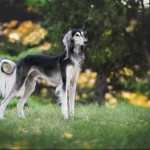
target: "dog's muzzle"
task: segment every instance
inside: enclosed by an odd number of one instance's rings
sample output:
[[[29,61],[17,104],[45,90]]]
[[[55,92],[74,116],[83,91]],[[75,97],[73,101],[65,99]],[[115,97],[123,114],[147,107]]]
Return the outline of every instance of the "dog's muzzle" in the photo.
[[[84,45],[87,45],[88,41],[86,40],[88,39],[84,40]]]

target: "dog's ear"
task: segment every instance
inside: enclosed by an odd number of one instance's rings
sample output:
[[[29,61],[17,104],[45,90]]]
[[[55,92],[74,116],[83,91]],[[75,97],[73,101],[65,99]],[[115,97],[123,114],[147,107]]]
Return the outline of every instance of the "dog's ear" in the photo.
[[[72,33],[72,31],[70,31],[64,36],[63,40],[64,46],[65,44],[65,49],[67,53],[67,55],[68,55],[70,47],[71,47]]]
[[[2,72],[6,73],[7,74],[11,74],[14,70],[16,64],[13,62],[9,60],[4,60],[1,64],[1,68]]]

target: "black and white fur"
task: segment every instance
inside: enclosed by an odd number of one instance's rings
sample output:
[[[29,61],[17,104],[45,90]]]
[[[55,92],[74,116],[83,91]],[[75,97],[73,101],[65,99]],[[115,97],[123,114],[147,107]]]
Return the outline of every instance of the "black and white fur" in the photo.
[[[5,99],[1,102],[0,111],[0,118],[4,118],[4,112],[9,102],[20,90],[20,89],[24,89],[23,94],[19,101],[17,105],[18,115],[23,118],[25,117],[23,108],[25,103],[30,96],[34,90],[36,85],[36,81],[38,77],[41,77],[52,83],[56,85],[56,94],[59,98],[61,105],[61,111],[64,119],[68,119],[68,110],[70,115],[74,115],[74,111],[75,95],[77,81],[84,58],[84,54],[83,49],[87,42],[87,40],[84,35],[83,31],[79,29],[75,29],[68,32],[64,37],[63,42],[65,46],[65,50],[63,54],[55,56],[35,55],[29,55],[25,57],[21,60],[15,65],[12,61],[8,60],[1,60],[0,65],[2,65],[2,61],[8,61],[14,69],[10,74],[6,74],[1,68],[0,77],[0,85],[3,81],[3,87],[0,86],[0,93]],[[69,111],[68,108],[68,103],[69,105]],[[69,98],[69,101],[66,99]]]

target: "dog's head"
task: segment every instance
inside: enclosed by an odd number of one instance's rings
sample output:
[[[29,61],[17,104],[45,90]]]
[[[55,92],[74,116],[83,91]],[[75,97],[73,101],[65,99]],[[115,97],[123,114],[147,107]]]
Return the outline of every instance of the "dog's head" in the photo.
[[[77,45],[80,46],[85,46],[87,43],[87,38],[86,40],[84,32],[80,29],[73,29],[75,30],[70,30],[64,37],[63,42],[67,50],[68,51],[72,45],[73,46]]]

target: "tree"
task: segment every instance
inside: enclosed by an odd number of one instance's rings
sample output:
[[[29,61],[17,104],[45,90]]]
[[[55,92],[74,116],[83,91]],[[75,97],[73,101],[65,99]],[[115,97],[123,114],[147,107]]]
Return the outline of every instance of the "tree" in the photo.
[[[142,77],[148,72],[150,64],[150,28],[149,30],[150,22],[150,5],[144,6],[144,0],[118,0],[114,1],[108,0],[77,0],[73,1],[67,0],[29,0],[25,1],[19,0],[20,1],[14,0],[8,1],[0,0],[0,6],[8,9],[14,7],[20,9],[20,8],[26,12],[30,12],[34,17],[29,18],[41,24],[47,31],[47,36],[43,39],[52,43],[52,47],[45,53],[62,53],[64,48],[62,44],[62,40],[65,33],[70,29],[77,28],[81,28],[87,32],[88,41],[88,45],[85,51],[86,57],[85,64],[83,69],[90,68],[98,73],[100,75],[101,73],[105,82],[106,77],[111,77],[111,82],[118,83],[120,76],[120,70],[125,68],[130,68],[134,72],[134,76],[132,76],[132,80],[136,77]],[[31,48],[36,45],[30,45],[26,48]],[[14,54],[18,56],[18,52]],[[99,76],[97,81],[99,83]]]
[[[85,53],[86,53],[85,68],[87,67],[99,73],[102,73],[105,78],[111,76],[112,81],[115,85],[120,77],[119,73],[122,68],[126,67],[132,69],[134,73],[134,77],[132,79],[137,76],[142,78],[149,69],[149,62],[150,58],[149,53],[150,52],[149,48],[150,40],[149,21],[150,14],[149,7],[145,8],[142,0],[118,0],[114,1],[106,0],[90,0],[82,1],[78,0],[74,1],[59,0],[51,0],[46,3],[46,5],[42,6],[39,10],[43,22],[41,23],[48,29],[49,37],[48,35],[49,40],[53,42],[53,50],[60,53],[63,50],[62,45],[60,45],[60,41],[63,39],[64,33],[71,28],[81,28],[87,30],[88,43],[88,47]],[[99,82],[99,80],[96,81]]]

